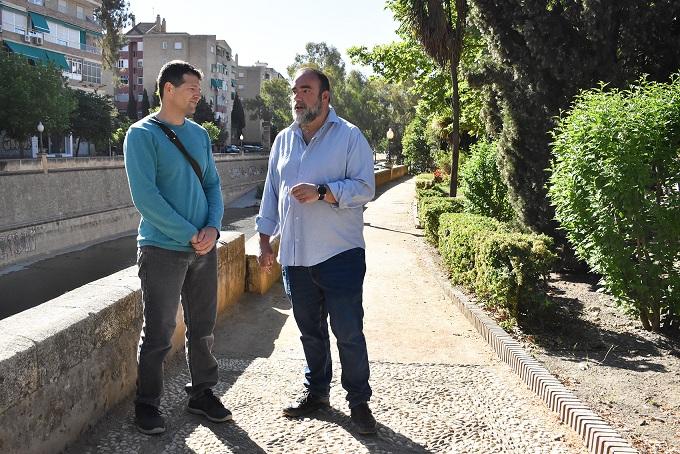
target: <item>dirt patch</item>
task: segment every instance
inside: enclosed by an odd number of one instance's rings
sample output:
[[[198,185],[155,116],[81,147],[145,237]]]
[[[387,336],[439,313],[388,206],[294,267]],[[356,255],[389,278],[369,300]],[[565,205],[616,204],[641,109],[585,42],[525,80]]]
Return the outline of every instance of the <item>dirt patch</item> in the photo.
[[[627,316],[616,306],[612,297],[604,293],[594,277],[553,274],[550,281],[549,295],[554,304],[551,316],[539,321],[527,322],[513,334],[535,358],[543,363],[549,371],[643,453],[680,454],[680,336],[678,332],[660,334],[644,331],[639,321]]]

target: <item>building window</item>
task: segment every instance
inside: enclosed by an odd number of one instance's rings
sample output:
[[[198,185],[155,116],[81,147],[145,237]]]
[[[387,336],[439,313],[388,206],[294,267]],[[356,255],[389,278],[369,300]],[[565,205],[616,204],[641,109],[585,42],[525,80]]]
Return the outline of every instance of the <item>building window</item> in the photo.
[[[88,61],[83,61],[83,81],[101,84],[101,78],[102,68],[100,64]]]
[[[127,44],[123,46],[119,49],[123,52],[127,52],[129,50],[129,46]]]
[[[143,85],[143,77],[137,77],[137,84],[141,86]]]
[[[41,6],[44,6],[44,0],[29,0],[30,3]]]
[[[67,4],[65,0],[58,0],[58,11],[62,13],[68,13],[68,11]]]
[[[242,85],[238,85],[238,89],[241,90],[245,89],[244,88],[244,86]]]
[[[128,68],[128,60],[126,59],[119,59],[118,62],[117,66],[119,69],[123,69]]]
[[[120,93],[116,95],[115,96],[116,101],[121,102],[128,102],[129,100],[129,94],[127,93]]]
[[[26,30],[27,23],[27,19],[25,15],[18,14],[3,8],[2,13],[2,27],[4,30],[13,32],[21,34],[25,34]]]
[[[143,59],[139,59],[138,61],[137,59],[137,67],[139,68],[143,68]]]
[[[61,45],[77,49],[81,49],[80,36],[80,30],[68,27],[62,24],[47,20],[47,23],[51,33],[44,33],[44,40]]]
[[[85,17],[83,7],[79,6],[76,6],[76,14],[77,18],[84,20],[85,20]]]
[[[215,48],[214,46],[210,46],[210,52],[213,53],[215,52]]]
[[[182,42],[175,42],[174,45],[174,49],[177,50],[181,50],[182,48]]]
[[[138,41],[137,44],[137,51],[143,51],[143,43],[142,41]]]
[[[244,73],[243,72],[239,72],[238,75],[239,78],[243,78],[244,77]]]
[[[126,75],[121,75],[119,78],[120,84],[123,85],[128,85],[128,76]]]
[[[161,44],[161,48],[163,49],[167,49],[167,42],[165,41],[164,40]]]

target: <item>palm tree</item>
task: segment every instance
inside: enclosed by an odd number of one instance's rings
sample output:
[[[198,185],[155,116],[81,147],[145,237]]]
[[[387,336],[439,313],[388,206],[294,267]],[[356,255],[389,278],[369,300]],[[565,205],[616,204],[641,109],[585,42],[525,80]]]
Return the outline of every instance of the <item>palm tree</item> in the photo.
[[[455,197],[457,193],[457,185],[460,142],[460,101],[458,81],[458,70],[463,48],[463,41],[467,11],[467,5],[465,0],[394,0],[396,4],[401,4],[404,22],[411,28],[429,56],[438,64],[450,72],[452,87],[452,131],[451,135],[452,153],[450,196]]]

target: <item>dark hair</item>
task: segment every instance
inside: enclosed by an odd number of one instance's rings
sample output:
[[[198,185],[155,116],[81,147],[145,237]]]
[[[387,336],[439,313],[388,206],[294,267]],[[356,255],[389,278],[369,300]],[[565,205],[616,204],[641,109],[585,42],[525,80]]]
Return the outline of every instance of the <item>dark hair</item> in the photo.
[[[316,75],[320,82],[320,88],[319,97],[325,91],[330,91],[330,83],[328,78],[323,72],[316,68],[312,67],[303,67],[297,71],[299,75],[305,72],[310,72]]]
[[[179,60],[174,60],[164,64],[159,73],[157,81],[158,87],[159,97],[162,101],[165,83],[170,82],[173,86],[178,87],[184,83],[183,75],[190,74],[202,79],[202,74],[200,70],[187,62]]]

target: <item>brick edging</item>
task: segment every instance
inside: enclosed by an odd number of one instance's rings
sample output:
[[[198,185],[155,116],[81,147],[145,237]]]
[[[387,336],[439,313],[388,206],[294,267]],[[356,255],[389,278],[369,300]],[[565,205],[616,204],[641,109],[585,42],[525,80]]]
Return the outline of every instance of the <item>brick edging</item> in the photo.
[[[618,434],[613,428],[582,402],[538,362],[523,350],[522,346],[500,327],[478,306],[470,302],[465,294],[455,288],[446,279],[440,278],[437,280],[447,296],[453,301],[458,309],[476,329],[497,354],[500,359],[512,368],[536,395],[540,397],[549,408],[558,414],[562,422],[570,427],[582,438],[587,449],[594,454],[638,454],[637,450]]]

